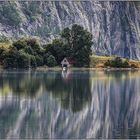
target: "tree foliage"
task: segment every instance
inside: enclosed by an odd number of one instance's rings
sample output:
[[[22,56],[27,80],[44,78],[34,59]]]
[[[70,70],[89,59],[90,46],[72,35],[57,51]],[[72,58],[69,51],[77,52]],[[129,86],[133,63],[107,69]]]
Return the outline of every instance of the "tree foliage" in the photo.
[[[52,42],[41,46],[39,42],[36,38],[31,38],[25,39],[27,38],[22,38],[18,40],[13,42],[11,46],[7,49],[1,47],[0,50],[0,61],[5,68],[24,68],[35,67],[45,65],[52,67],[58,65],[60,65],[62,60],[66,57],[70,57],[74,62],[74,66],[82,67],[83,66],[89,66],[89,61],[90,61],[89,57],[91,53],[92,37],[91,33],[90,33],[82,27],[76,24],[74,24],[71,28],[67,28],[69,27],[63,29],[60,37],[58,38],[53,39]]]
[[[92,42],[92,34],[86,30],[81,26],[76,24],[74,24],[71,29],[67,28],[65,28],[62,32],[61,36],[64,40],[64,43],[66,47],[64,48],[67,50],[66,53],[68,56],[68,57],[72,57],[73,61],[74,59],[75,65],[76,66],[80,67],[83,66],[89,66],[91,50]]]
[[[14,42],[13,42],[12,46],[9,47],[9,49],[6,49],[2,47],[0,49],[0,61],[4,68],[23,68],[36,67],[42,65],[43,65],[43,56],[42,58],[43,53],[42,50],[43,50],[37,40],[38,39],[32,38],[26,39],[22,38],[18,40]]]
[[[92,42],[92,34],[90,33],[82,27],[76,24],[75,24],[70,28],[64,28],[61,33],[61,38],[52,40],[52,43],[48,44],[43,48],[45,48],[45,52],[54,56],[58,64],[60,64],[64,57],[68,57],[72,59],[74,62],[74,66],[80,67],[85,66],[89,66],[91,50]],[[46,58],[46,55],[45,56]]]
[[[49,55],[47,59],[47,64],[49,67],[53,67],[57,65],[57,63],[54,56],[53,55]]]
[[[47,44],[44,48],[45,48],[45,55],[47,53],[48,56],[50,54],[54,56],[58,64],[60,64],[62,60],[65,56],[64,54],[65,54],[63,47],[63,43],[62,39],[54,39],[51,44]],[[46,58],[46,55],[45,56]]]

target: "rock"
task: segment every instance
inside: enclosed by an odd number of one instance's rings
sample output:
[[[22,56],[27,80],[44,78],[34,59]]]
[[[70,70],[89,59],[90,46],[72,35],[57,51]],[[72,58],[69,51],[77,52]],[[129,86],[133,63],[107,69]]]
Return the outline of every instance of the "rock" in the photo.
[[[42,38],[43,42],[48,41],[53,38],[59,35],[60,31],[65,27],[70,26],[75,23],[79,24],[83,26],[93,34],[93,42],[94,40],[93,50],[96,54],[105,55],[118,55],[118,56],[140,59],[140,7],[140,2],[134,2],[114,1],[114,2],[84,1],[79,2],[65,1],[60,2],[56,1],[52,2],[47,1],[43,1],[25,2],[17,1],[15,2],[0,2],[0,13],[2,13],[1,9],[6,5],[10,7],[9,9],[14,9],[8,15],[12,22],[12,17],[16,14],[19,22],[15,22],[16,26],[15,27],[14,22],[11,26],[10,22],[5,22],[9,20],[1,14],[0,17],[1,26],[0,27],[0,34],[3,34],[9,37],[16,38],[23,36],[23,35],[28,36],[38,36]]]

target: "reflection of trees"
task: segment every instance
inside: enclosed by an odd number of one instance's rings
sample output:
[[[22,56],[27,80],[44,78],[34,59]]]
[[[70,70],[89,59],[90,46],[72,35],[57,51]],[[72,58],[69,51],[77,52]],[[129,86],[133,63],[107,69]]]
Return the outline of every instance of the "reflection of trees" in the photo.
[[[57,73],[56,74],[55,79],[52,80],[52,79],[46,79],[47,83],[46,84],[46,88],[51,94],[52,92],[52,96],[59,99],[61,101],[62,107],[64,107],[66,109],[70,109],[74,112],[79,111],[84,107],[86,103],[90,101],[91,97],[90,84],[89,78],[89,74],[88,72],[80,74],[77,74],[79,73],[73,75],[72,73],[70,74],[69,79],[63,79],[61,73],[59,72]],[[51,85],[49,81],[50,81],[51,80]],[[49,82],[49,85],[48,83]]]
[[[89,76],[89,72],[81,73],[83,74],[78,74],[78,73],[73,75],[72,72],[69,78],[70,79],[63,79],[60,70],[59,72],[37,73],[34,72],[30,73],[23,72],[15,73],[1,73],[0,78],[1,79],[0,84],[0,88],[4,88],[5,85],[8,85],[13,94],[16,95],[28,96],[32,97],[37,95],[41,87],[45,87],[46,90],[52,93],[52,95],[54,98],[58,98],[61,102],[63,108],[64,107],[66,109],[72,109],[73,112],[80,111],[91,98],[90,85]]]
[[[13,94],[16,95],[18,95],[31,96],[31,97],[36,95],[41,85],[42,81],[41,77],[37,76],[36,73],[32,72],[34,73],[28,73],[24,72],[14,73],[15,72],[11,73],[5,72],[6,73],[1,73],[0,78],[1,79],[0,82],[0,88],[3,89],[7,84],[9,87],[9,89],[11,89]],[[11,92],[10,90],[9,92]]]

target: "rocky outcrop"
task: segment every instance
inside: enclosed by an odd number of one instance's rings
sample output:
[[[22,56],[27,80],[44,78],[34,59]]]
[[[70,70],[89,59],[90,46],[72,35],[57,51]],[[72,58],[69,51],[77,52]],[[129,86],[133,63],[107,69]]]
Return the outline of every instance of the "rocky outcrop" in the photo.
[[[140,10],[139,2],[125,2],[121,1],[111,2],[104,2],[92,1],[87,1],[76,2],[70,1],[66,2],[62,1],[61,2],[57,1],[51,2],[46,1],[40,2],[18,2],[20,1],[13,2],[0,2],[0,33],[12,38],[16,38],[24,36],[39,36],[44,42],[48,42],[51,39],[59,35],[61,29],[65,27],[70,26],[75,23],[79,24],[83,26],[89,30],[93,35],[93,42],[94,40],[93,48],[93,52],[99,55],[116,55],[125,57],[132,58],[140,59],[140,18],[139,14]]]

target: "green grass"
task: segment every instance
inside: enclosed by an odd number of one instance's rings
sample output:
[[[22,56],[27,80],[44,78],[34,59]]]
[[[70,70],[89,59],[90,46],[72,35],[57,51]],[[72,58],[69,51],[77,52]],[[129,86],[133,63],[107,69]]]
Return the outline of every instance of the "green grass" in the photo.
[[[106,63],[107,61],[112,59],[116,57],[114,56],[102,56],[92,55],[90,58],[90,67],[92,68],[96,67],[94,68],[104,68],[105,61]],[[140,68],[140,61],[136,60],[134,60],[130,59],[129,62],[130,66],[132,64],[134,64],[138,67]],[[121,58],[124,59],[125,61],[125,58]]]

